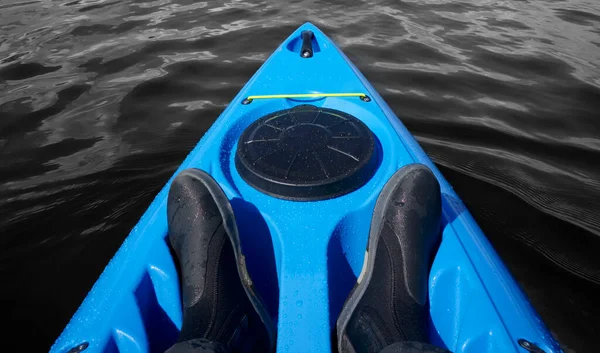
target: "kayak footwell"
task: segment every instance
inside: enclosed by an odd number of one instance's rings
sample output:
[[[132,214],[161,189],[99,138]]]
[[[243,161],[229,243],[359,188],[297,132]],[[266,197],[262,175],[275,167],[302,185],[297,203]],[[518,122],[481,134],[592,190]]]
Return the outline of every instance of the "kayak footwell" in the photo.
[[[231,204],[248,273],[277,330],[277,352],[303,352],[330,353],[335,351],[335,325],[345,300],[361,274],[373,214],[377,200],[387,182],[402,167],[416,163],[427,165],[439,182],[441,193],[441,242],[428,276],[428,339],[434,344],[458,353],[527,352],[518,341],[523,339],[547,353],[560,352],[559,347],[458,196],[402,123],[367,80],[329,38],[313,25],[305,23],[281,44],[226,108],[174,174],[190,168],[202,170],[216,181]],[[172,177],[146,211],[102,274],[50,351],[60,353],[87,343],[86,352],[162,352],[175,342],[183,321],[179,273],[167,241],[167,199]]]

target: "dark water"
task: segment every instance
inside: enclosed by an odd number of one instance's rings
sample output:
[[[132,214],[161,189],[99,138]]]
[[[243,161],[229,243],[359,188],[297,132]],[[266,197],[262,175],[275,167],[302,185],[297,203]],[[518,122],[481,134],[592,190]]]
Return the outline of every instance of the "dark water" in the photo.
[[[183,0],[132,1],[49,0],[29,1],[0,1],[0,280],[4,344],[27,344],[27,351],[43,351],[49,348],[128,232],[167,179],[239,89],[283,39],[304,21],[312,21],[333,38],[371,81],[435,161],[463,199],[555,335],[570,352],[600,352],[600,200],[600,4],[595,0],[448,1],[444,0],[393,1],[199,2]]]

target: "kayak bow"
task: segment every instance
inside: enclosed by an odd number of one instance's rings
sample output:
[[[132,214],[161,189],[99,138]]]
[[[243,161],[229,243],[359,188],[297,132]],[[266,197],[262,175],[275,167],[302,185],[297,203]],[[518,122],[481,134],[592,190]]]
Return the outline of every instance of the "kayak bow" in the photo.
[[[441,186],[443,214],[443,239],[432,266],[429,279],[430,335],[432,342],[456,352],[536,352],[534,346],[547,353],[560,352],[559,347],[460,199],[415,140],[368,81],[330,39],[308,22],[287,38],[241,90],[181,165],[176,174],[187,168],[198,168],[210,174],[220,185],[233,206],[248,269],[278,328],[277,352],[331,352],[332,331],[345,299],[360,274],[375,201],[386,182],[399,168],[412,163],[423,163],[433,171]],[[80,347],[87,352],[131,352],[164,351],[174,342],[181,327],[182,313],[177,269],[165,239],[167,235],[166,200],[172,177],[146,211],[102,274],[50,351],[62,353]],[[311,144],[328,143],[322,155],[306,154],[303,148],[278,150],[279,139],[288,137],[293,144],[294,129],[311,129]],[[321,121],[302,121],[316,110]],[[328,126],[332,132],[326,132],[318,126]]]

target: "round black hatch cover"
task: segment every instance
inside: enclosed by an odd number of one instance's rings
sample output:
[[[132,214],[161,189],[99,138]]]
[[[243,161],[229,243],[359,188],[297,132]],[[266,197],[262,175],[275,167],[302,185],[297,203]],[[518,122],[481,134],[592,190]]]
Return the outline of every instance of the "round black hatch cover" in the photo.
[[[355,190],[366,183],[373,175],[377,167],[377,152],[374,135],[366,125],[356,118],[339,110],[321,108],[311,105],[300,105],[288,110],[278,111],[265,116],[252,123],[242,134],[239,140],[235,160],[237,169],[244,180],[257,189],[272,196],[285,199],[306,201],[321,200],[340,196]]]

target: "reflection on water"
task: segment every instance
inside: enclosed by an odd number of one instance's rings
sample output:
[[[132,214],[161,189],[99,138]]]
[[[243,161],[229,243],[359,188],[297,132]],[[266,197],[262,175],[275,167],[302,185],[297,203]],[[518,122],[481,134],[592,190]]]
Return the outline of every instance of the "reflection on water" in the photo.
[[[39,1],[0,3],[0,227],[0,270],[6,281],[0,295],[16,327],[28,327],[43,351],[57,336],[118,246],[162,185],[243,84],[286,36],[305,20],[313,22],[332,37],[365,74],[449,178],[562,344],[579,352],[598,350],[600,313],[590,298],[600,295],[600,215],[600,120],[600,7],[595,0],[451,1],[297,1],[293,2],[160,0],[152,1]]]

